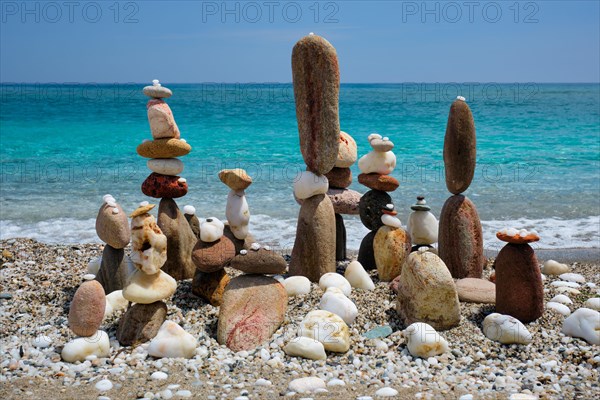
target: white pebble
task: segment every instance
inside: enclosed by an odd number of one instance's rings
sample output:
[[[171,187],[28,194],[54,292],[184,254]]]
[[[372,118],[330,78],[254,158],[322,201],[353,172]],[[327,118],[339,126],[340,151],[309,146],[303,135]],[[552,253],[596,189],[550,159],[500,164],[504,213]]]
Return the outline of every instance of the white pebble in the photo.
[[[191,205],[187,205],[183,207],[184,214],[191,215],[195,215],[196,211],[195,207]]]
[[[447,352],[449,349],[448,344],[445,339],[438,334],[433,327],[425,323],[416,322],[412,324],[404,330],[404,335],[407,339],[407,346],[410,354],[416,357],[427,358]]]
[[[323,274],[319,281],[319,286],[324,292],[330,287],[336,287],[342,290],[343,294],[349,297],[351,293],[351,285],[345,277],[340,274],[333,272]]]
[[[375,289],[375,285],[369,275],[364,268],[361,263],[355,260],[348,264],[344,275],[352,287],[361,289],[366,290],[371,290]]]
[[[457,96],[457,100],[464,101],[466,101],[466,98],[462,96]]]
[[[187,140],[182,138],[179,140],[184,143],[187,143]]]
[[[139,203],[140,208],[141,207],[144,207],[149,205],[149,202],[147,201],[143,201]]]
[[[106,202],[107,206],[112,207],[117,207],[117,205],[115,201],[112,201],[110,200]]]
[[[585,283],[586,281],[585,277],[583,275],[574,273],[566,273],[559,275],[559,278],[565,281],[580,283]]]
[[[254,385],[257,386],[271,386],[272,384],[272,382],[268,380],[262,378],[258,378]]]
[[[112,214],[116,215],[119,214],[120,211],[119,210],[116,206],[114,209],[113,207]]]
[[[245,255],[249,252],[245,249],[241,249],[243,250],[240,250],[240,254],[243,255]]]
[[[186,178],[180,177],[178,180],[179,183],[185,183],[187,182]]]
[[[323,295],[320,301],[319,308],[333,313],[341,317],[347,325],[352,325],[358,314],[357,306],[344,294],[340,288],[336,287],[328,287],[326,291]]]
[[[573,304],[573,302],[569,297],[565,295],[560,294],[555,296],[549,301],[563,304]]]
[[[398,391],[390,387],[385,387],[376,391],[375,395],[381,397],[393,397],[397,395],[398,395]]]
[[[311,284],[309,279],[303,276],[293,276],[284,280],[283,284],[286,290],[288,297],[291,297],[310,293],[311,289]]]
[[[497,313],[492,313],[485,318],[482,325],[485,336],[491,340],[499,342],[503,344],[529,344],[532,340],[532,335],[522,323],[517,319],[511,316]]]
[[[168,378],[168,375],[165,373],[161,371],[157,371],[153,373],[152,372],[151,379],[156,380],[164,380]]]
[[[560,275],[569,272],[570,269],[568,265],[560,263],[554,260],[548,260],[543,263],[543,264],[541,272],[547,275]]]
[[[584,304],[584,306],[591,309],[596,311],[600,311],[600,298],[596,297],[597,298],[589,298]]]
[[[549,309],[555,311],[562,315],[567,316],[571,314],[571,312],[569,308],[565,305],[560,303],[554,302],[548,302],[546,306],[548,310]]]
[[[315,392],[319,389],[326,389],[326,385],[324,381],[317,377],[305,377],[303,378],[299,378],[291,381],[288,386],[288,390],[298,393],[308,393]]]
[[[95,384],[95,388],[100,391],[102,392],[107,391],[113,388],[113,385],[111,381],[106,379],[104,379],[99,381]]]
[[[345,386],[346,386],[346,384],[343,380],[339,379],[333,379],[329,381],[328,380],[327,385],[328,387]]]
[[[84,275],[83,274],[83,279],[87,281],[92,280],[94,280],[96,276],[97,275],[89,273]]]
[[[32,345],[37,348],[45,348],[49,347],[52,343],[52,339],[49,337],[45,335],[39,335],[41,336],[37,336],[32,342]]]
[[[579,308],[563,321],[562,333],[568,336],[581,338],[592,344],[600,345],[600,312],[587,308]]]
[[[175,395],[180,397],[187,398],[192,397],[192,392],[188,390],[178,390],[175,394]]]
[[[256,243],[252,243],[251,248],[251,250],[257,251],[261,248],[260,244],[255,242]]]
[[[103,200],[105,203],[109,201],[113,201],[113,202],[115,201],[114,197],[110,194],[107,194],[103,196]]]

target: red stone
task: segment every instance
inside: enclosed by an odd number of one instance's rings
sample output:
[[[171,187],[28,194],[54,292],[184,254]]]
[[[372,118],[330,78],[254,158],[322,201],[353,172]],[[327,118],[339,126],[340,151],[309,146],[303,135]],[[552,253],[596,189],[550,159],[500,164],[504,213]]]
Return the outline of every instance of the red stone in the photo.
[[[485,261],[483,254],[483,240],[481,224],[475,206],[469,199],[462,195],[456,195],[448,198],[443,207],[440,215],[438,240],[439,246],[439,255],[446,265],[455,279],[470,278],[481,278]]]
[[[501,232],[497,232],[496,235],[497,238],[505,242],[516,244],[522,244],[534,242],[539,241],[539,236],[535,234],[530,233],[523,237],[518,234],[511,236]]]
[[[351,185],[352,181],[352,173],[350,168],[340,168],[334,167],[331,171],[325,174],[329,182],[329,187],[331,188],[346,189]]]
[[[224,235],[217,241],[209,243],[198,240],[192,252],[192,260],[198,270],[207,273],[215,272],[225,267],[236,255],[235,245],[228,237]]]
[[[398,188],[399,184],[398,180],[393,177],[389,175],[385,175],[376,173],[372,173],[366,174],[363,173],[358,176],[358,182],[369,188],[374,190],[378,190],[388,192],[392,192]]]
[[[544,310],[544,297],[542,280],[537,258],[532,248],[527,244],[514,244],[508,243],[499,253],[495,261],[496,283],[496,312],[513,316],[525,323],[533,321],[540,317]]]
[[[156,173],[151,173],[142,184],[142,191],[145,195],[156,198],[178,198],[187,194],[188,187],[187,182],[179,182],[180,176],[169,176]]]

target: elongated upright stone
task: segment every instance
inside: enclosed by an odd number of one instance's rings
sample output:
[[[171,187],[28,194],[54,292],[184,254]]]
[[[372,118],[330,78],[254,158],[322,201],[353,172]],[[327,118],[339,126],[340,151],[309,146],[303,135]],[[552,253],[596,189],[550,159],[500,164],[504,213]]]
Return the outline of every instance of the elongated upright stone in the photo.
[[[541,278],[541,274],[536,256],[532,248],[527,244],[516,244],[508,243],[499,253],[495,261],[496,281],[496,309],[498,313],[510,315],[525,323],[533,321],[540,317],[544,310],[544,301],[543,284]]]
[[[301,152],[309,170],[319,175],[323,175],[329,172],[334,166],[338,157],[340,131],[339,114],[339,89],[340,79],[337,55],[335,48],[325,39],[317,35],[311,34],[300,39],[293,48],[292,59],[293,82]]]
[[[439,255],[446,265],[455,279],[470,278],[481,278],[485,258],[483,254],[483,238],[481,225],[475,205],[466,197],[462,195],[456,195],[448,198],[443,207],[440,215],[438,239],[439,243]]]
[[[341,261],[345,260],[347,255],[346,250],[347,237],[346,230],[344,222],[342,215],[335,213],[336,227],[336,261]]]
[[[358,260],[366,270],[372,270],[377,268],[375,259],[374,248],[374,239],[378,231],[376,230],[370,232],[365,236],[361,242],[358,255]]]
[[[159,206],[157,223],[163,233],[167,238],[167,259],[162,268],[163,271],[170,275],[176,280],[192,279],[194,276],[196,268],[192,260],[192,251],[197,241],[196,237],[185,216],[179,209],[175,201],[169,198],[163,198],[160,202]]]
[[[335,272],[336,268],[335,256],[336,252],[336,222],[332,203],[328,196],[321,194],[305,199],[300,209],[296,234],[289,270],[290,275],[300,275],[304,276],[317,283],[322,275],[329,272]]]
[[[96,276],[96,280],[102,285],[106,294],[123,289],[126,283],[129,271],[128,266],[128,258],[125,258],[124,249],[116,249],[107,244],[103,249],[101,265]]]
[[[461,99],[456,99],[451,106],[445,135],[443,156],[444,160],[446,185],[449,191],[454,194],[459,194],[465,191],[469,186],[473,178],[476,164],[476,134],[473,116],[469,107],[465,101]]]

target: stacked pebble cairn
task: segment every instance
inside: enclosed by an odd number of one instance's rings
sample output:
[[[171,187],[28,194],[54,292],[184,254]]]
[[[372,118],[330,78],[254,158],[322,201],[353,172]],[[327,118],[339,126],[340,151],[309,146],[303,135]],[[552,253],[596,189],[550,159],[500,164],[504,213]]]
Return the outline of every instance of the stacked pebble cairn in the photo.
[[[340,130],[338,109],[339,105],[339,69],[336,50],[327,40],[312,33],[299,40],[293,48],[292,61],[293,83],[301,151],[307,168],[294,183],[294,196],[302,201],[289,271],[291,275],[302,275],[317,283],[322,275],[329,272],[335,272],[336,240],[336,225],[335,214],[332,202],[327,194],[329,184],[326,176],[334,167],[338,158]]]
[[[445,263],[455,279],[470,278],[481,278],[484,264],[482,228],[475,205],[465,196],[461,194],[468,189],[474,175],[476,163],[476,136],[474,120],[471,111],[464,98],[459,96],[451,106],[445,135],[443,156],[445,167],[445,177],[447,189],[454,195],[447,199],[441,211],[439,226],[439,255]]]
[[[544,300],[543,285],[537,257],[529,243],[538,241],[539,237],[536,231],[519,230],[511,228],[500,231],[496,234],[497,238],[507,243],[500,251],[495,261],[496,281],[496,312],[509,315],[523,322],[530,322],[535,320],[543,314],[544,308]]]
[[[407,222],[407,229],[411,238],[413,245],[412,251],[415,251],[424,246],[434,251],[432,244],[436,243],[438,239],[438,233],[439,225],[435,216],[430,212],[431,208],[427,204],[424,196],[418,196],[416,204],[411,206],[412,211]]]
[[[361,221],[370,231],[362,241],[359,251],[358,260],[367,270],[377,268],[380,281],[391,281],[401,273],[402,268],[411,249],[411,240],[409,234],[403,229],[391,198],[388,192],[392,192],[399,187],[399,182],[390,175],[396,166],[396,157],[392,151],[394,144],[387,138],[375,133],[368,136],[368,138],[372,151],[359,159],[358,165],[361,173],[358,177],[359,182],[371,189],[361,197],[359,205],[359,213]]]
[[[196,237],[187,220],[173,199],[187,195],[188,186],[185,178],[178,176],[183,170],[184,165],[177,157],[188,154],[191,150],[190,145],[184,140],[180,138],[180,132],[169,106],[163,99],[171,97],[172,93],[168,88],[161,86],[158,80],[154,80],[152,86],[146,86],[143,90],[144,94],[152,99],[147,102],[148,119],[153,140],[146,140],[138,146],[137,151],[140,156],[148,158],[147,165],[152,172],[142,184],[142,191],[145,195],[160,199],[158,214],[158,226],[167,237],[167,258],[162,270],[177,280],[193,278],[195,270],[191,257],[191,253],[196,241]]]
[[[327,193],[332,201],[334,207],[336,224],[336,261],[341,261],[346,260],[346,230],[342,214],[352,214],[355,209],[357,212],[357,207],[346,209],[339,207],[336,197],[347,197],[348,188],[352,182],[352,173],[350,167],[357,161],[357,146],[355,141],[348,133],[341,131],[339,138],[339,143],[338,156],[333,169],[324,175],[328,178],[329,188]],[[361,195],[357,193],[358,197]]]

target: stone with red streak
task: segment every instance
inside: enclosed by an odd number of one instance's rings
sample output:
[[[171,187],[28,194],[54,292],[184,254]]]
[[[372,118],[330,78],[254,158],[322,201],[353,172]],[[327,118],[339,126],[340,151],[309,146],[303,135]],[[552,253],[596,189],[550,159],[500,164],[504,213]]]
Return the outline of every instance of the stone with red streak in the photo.
[[[288,299],[286,290],[283,285],[274,279],[263,275],[243,275],[232,279],[225,289],[219,313],[217,333],[217,339],[220,344],[225,345],[234,352],[254,349],[267,341],[283,322],[287,306]]]
[[[156,198],[177,198],[185,196],[188,190],[188,186],[186,181],[178,176],[174,176],[164,175],[156,173],[151,173],[142,184],[142,191],[145,195]]]

